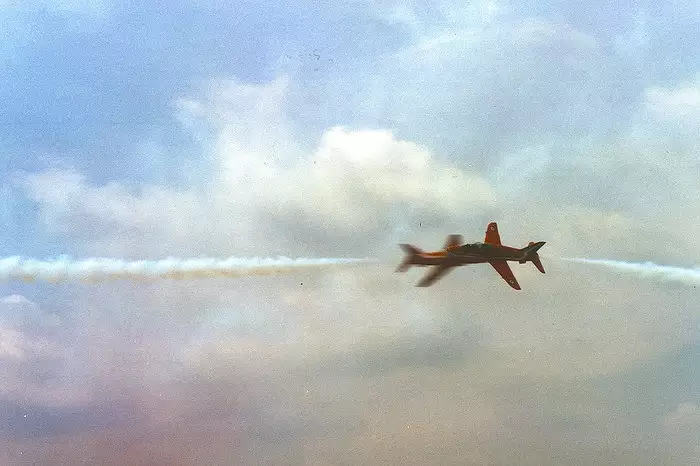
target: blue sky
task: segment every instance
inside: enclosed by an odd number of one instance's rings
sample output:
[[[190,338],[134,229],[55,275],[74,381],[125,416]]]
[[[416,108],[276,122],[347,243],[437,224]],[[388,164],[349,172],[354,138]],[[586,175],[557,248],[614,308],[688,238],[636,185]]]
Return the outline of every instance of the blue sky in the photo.
[[[6,67],[6,84],[3,89],[3,138],[7,147],[17,153],[12,162],[27,161],[26,150],[34,150],[36,155],[60,153],[72,156],[81,167],[95,175],[108,171],[125,178],[139,174],[135,162],[128,162],[136,141],[153,138],[163,144],[180,148],[187,138],[179,132],[172,117],[172,102],[204,81],[216,77],[236,77],[246,82],[259,83],[274,77],[274,62],[285,54],[300,62],[313,62],[313,51],[333,56],[336,67],[351,67],[383,51],[396,49],[407,34],[363,22],[365,15],[341,7],[337,18],[323,16],[324,12],[306,5],[260,4],[256,2],[185,2],[179,5],[149,4],[136,9],[111,6],[96,12],[54,10],[43,5],[28,9],[11,7],[3,16],[4,27],[14,32],[3,45]],[[362,39],[362,30],[372,30],[371,39]],[[342,20],[343,28],[336,27]]]
[[[235,280],[86,284],[3,283],[0,287],[0,359],[7,371],[0,385],[0,462],[57,460],[144,461],[208,464],[224,461],[288,463],[472,461],[478,463],[541,463],[684,464],[700,455],[700,397],[695,379],[699,341],[696,289],[560,262],[559,257],[572,256],[647,261],[689,267],[698,264],[700,144],[700,10],[694,2],[446,2],[360,0],[341,3],[188,1],[124,6],[107,0],[41,1],[0,5],[0,101],[2,254],[34,257],[103,256],[128,259],[211,256],[376,256],[384,262],[378,267]],[[431,289],[415,289],[419,271],[394,275],[399,241],[437,249],[447,233],[458,233],[476,241],[489,221],[498,221],[504,243],[516,246],[543,239],[546,276],[525,266],[513,266],[524,291],[514,295],[485,267],[456,271]]]
[[[170,158],[196,152],[196,146],[173,118],[172,101],[195,90],[206,79],[234,77],[248,83],[263,83],[279,73],[278,60],[300,71],[312,94],[314,81],[323,82],[342,72],[364,74],[381,58],[406,46],[413,39],[410,25],[389,23],[364,2],[332,7],[304,4],[241,2],[183,2],[177,6],[145,5],[136,9],[94,2],[56,6],[49,2],[36,2],[30,7],[6,6],[1,19],[8,38],[1,46],[5,64],[3,94],[2,135],[7,170],[31,169],[54,158],[69,158],[77,167],[99,181],[135,179],[180,182],[167,166],[140,155],[141,145],[150,141]],[[665,9],[649,2],[622,9],[605,2],[583,8],[570,3],[565,6],[538,2],[510,7],[504,14],[505,19],[531,16],[554,19],[596,37],[604,48],[610,89],[599,90],[614,93],[619,106],[614,115],[625,119],[646,85],[674,83],[692,77],[699,66],[695,44],[697,19],[680,9]],[[450,31],[450,21],[437,16],[439,9],[415,4],[417,22]],[[351,118],[358,125],[367,124],[364,117],[345,114],[311,117],[321,125],[344,124]],[[632,45],[615,52],[615,43],[627,35]],[[402,126],[392,118],[384,123]]]
[[[18,170],[35,171],[57,164],[74,166],[95,182],[120,181],[130,184],[152,182],[177,185],[189,180],[177,168],[193,158],[200,171],[207,167],[200,163],[202,148],[177,124],[172,103],[180,96],[199,90],[201,83],[212,78],[235,77],[245,82],[258,83],[274,78],[277,59],[286,58],[306,71],[315,66],[317,53],[331,58],[335,69],[363,67],[363,61],[406,42],[406,31],[384,27],[376,21],[366,22],[368,14],[349,5],[332,14],[315,5],[260,4],[256,2],[184,2],[179,5],[148,4],[135,8],[92,2],[63,5],[37,1],[31,6],[6,6],[0,19],[8,39],[1,45],[5,64],[2,98],[4,107],[0,123],[4,158],[3,173],[9,175]],[[19,195],[5,203],[6,240],[8,251],[22,249],[24,254],[58,254],[62,246],[45,247],[50,238],[15,240],[24,231],[33,230],[32,208]]]

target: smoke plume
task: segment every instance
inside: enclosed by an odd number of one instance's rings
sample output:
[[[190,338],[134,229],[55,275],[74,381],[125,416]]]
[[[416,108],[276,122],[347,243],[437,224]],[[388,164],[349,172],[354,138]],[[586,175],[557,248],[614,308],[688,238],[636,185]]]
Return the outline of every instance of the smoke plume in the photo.
[[[693,285],[700,284],[700,268],[687,268],[659,265],[651,262],[639,263],[601,259],[567,258],[562,259],[566,261],[597,265],[622,271],[636,274],[643,277],[667,281],[681,282],[686,284]]]
[[[256,275],[271,275],[287,273],[302,269],[318,269],[357,265],[373,262],[369,259],[339,258],[238,258],[232,257],[224,259],[206,258],[185,259],[171,258],[153,261],[149,260],[127,261],[109,258],[92,258],[81,260],[73,260],[67,257],[50,260],[25,259],[17,256],[0,259],[0,281],[16,280],[18,279],[27,281],[42,280],[53,282],[72,280],[94,281],[113,280],[191,279],[218,278],[235,278]]]

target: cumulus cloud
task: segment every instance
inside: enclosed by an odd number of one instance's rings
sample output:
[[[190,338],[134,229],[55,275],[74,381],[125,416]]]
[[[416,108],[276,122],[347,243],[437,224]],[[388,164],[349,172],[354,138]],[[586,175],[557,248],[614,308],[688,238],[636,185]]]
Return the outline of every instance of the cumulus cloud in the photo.
[[[42,216],[48,227],[59,233],[71,232],[73,237],[102,238],[85,247],[94,254],[119,251],[131,255],[146,251],[170,256],[168,249],[224,254],[268,251],[279,242],[299,248],[290,252],[308,254],[317,243],[315,237],[322,236],[350,242],[343,254],[366,253],[367,243],[378,241],[379,246],[386,246],[382,236],[424,217],[444,220],[461,216],[469,209],[483,210],[492,207],[496,200],[489,182],[481,176],[440,158],[427,147],[400,139],[387,130],[353,130],[341,127],[328,128],[315,147],[305,152],[295,149],[302,145],[290,136],[284,108],[284,79],[259,87],[230,83],[216,87],[225,91],[208,98],[214,101],[181,100],[179,106],[182,118],[191,125],[202,124],[217,133],[212,155],[216,168],[214,177],[208,186],[176,190],[150,185],[135,193],[116,183],[95,187],[76,171],[56,170],[28,176],[22,181],[29,195],[41,206]],[[261,235],[260,231],[276,230],[285,231],[285,235]],[[228,241],[228,235],[235,235],[236,241]]]
[[[427,147],[380,129],[328,128],[309,150],[292,137],[286,122],[284,80],[261,86],[225,83],[226,92],[180,102],[183,121],[215,135],[210,158],[218,168],[209,186],[175,190],[152,186],[134,192],[118,184],[96,185],[72,170],[29,175],[23,185],[40,207],[47,225],[70,237],[83,239],[85,252],[163,254],[182,245],[193,253],[283,249],[324,254],[328,251],[378,253],[397,261],[397,238],[438,246],[448,228],[480,239],[485,221],[500,213],[503,240],[515,246],[533,239],[547,239],[551,252],[545,277],[528,268],[513,266],[527,292],[511,294],[488,267],[463,268],[421,294],[412,286],[418,274],[394,275],[390,266],[245,283],[232,289],[230,283],[214,282],[196,287],[150,286],[145,293],[130,285],[109,293],[108,289],[83,290],[78,302],[81,342],[76,356],[91,378],[89,399],[108,406],[123,402],[142,413],[135,429],[154,429],[174,435],[170,421],[193,425],[191,434],[207,432],[215,445],[233,428],[248,452],[240,460],[344,456],[369,437],[372,454],[391,462],[434,455],[447,460],[468,456],[490,461],[511,461],[522,444],[514,438],[536,426],[533,416],[542,397],[529,394],[524,408],[504,401],[525,387],[558,385],[557,397],[586,378],[611,376],[696,338],[691,332],[678,331],[689,320],[690,296],[678,296],[675,308],[659,314],[670,294],[661,287],[626,279],[612,282],[609,277],[557,263],[556,252],[614,251],[640,231],[640,222],[622,208],[606,210],[574,199],[579,188],[567,178],[556,185],[560,194],[540,201],[516,202],[529,191],[503,190],[503,180],[538,179],[540,172],[551,173],[552,160],[533,149],[494,176],[465,169]],[[535,429],[524,443],[538,446],[555,432]],[[115,435],[138,451],[138,442],[117,424]],[[500,452],[492,441],[509,431],[510,447]],[[389,449],[380,442],[389,435],[400,440],[400,447]],[[573,406],[571,410],[580,422],[598,422]],[[526,453],[529,462],[537,463],[544,451],[533,448]],[[99,438],[88,438],[90,452],[99,455]],[[206,427],[207,413],[221,413],[214,426]],[[469,418],[455,417],[454,410],[480,413]],[[196,447],[192,463],[206,456]],[[607,440],[593,437],[592,445],[603,445]],[[155,451],[165,451],[168,441],[161,441]],[[479,449],[479,434],[490,447]],[[8,343],[8,352],[24,349]],[[442,401],[426,398],[426,390]],[[417,437],[427,438],[412,449]],[[119,319],[107,318],[111,309]]]
[[[182,222],[182,218],[193,218],[201,209],[198,198],[187,192],[182,193],[156,186],[148,186],[139,193],[133,193],[117,182],[97,187],[87,182],[85,176],[73,170],[50,170],[50,171],[28,175],[21,182],[30,198],[42,205],[41,214],[45,226],[54,234],[68,235],[75,241],[83,240],[89,242],[96,237],[107,237],[108,242],[117,237],[121,238],[120,245],[115,243],[111,253],[124,257],[134,254],[141,258],[147,254],[141,245],[145,242],[154,245],[163,240],[164,235],[174,238],[189,231]]]
[[[382,57],[360,71],[349,80],[344,77],[324,85],[294,85],[289,99],[294,105],[294,112],[307,126],[329,126],[340,120],[353,124],[367,122],[397,130],[399,135],[429,146],[468,166],[481,170],[490,167],[503,150],[516,150],[571,138],[585,132],[589,136],[601,135],[620,127],[629,116],[629,111],[637,96],[623,86],[622,69],[616,66],[617,58],[607,53],[604,43],[576,27],[542,18],[513,18],[505,20],[446,28],[418,39],[408,47]]]
[[[81,230],[76,217],[92,216],[94,222],[80,234],[102,232],[106,239],[91,246],[106,251],[131,250],[132,235],[123,235],[124,228],[136,225],[153,238],[137,237],[148,249],[164,251],[164,240],[175,246],[179,232],[196,230],[209,241],[221,241],[227,248],[264,250],[284,243],[305,251],[338,249],[366,253],[380,253],[393,258],[396,238],[413,233],[418,244],[453,225],[464,233],[464,222],[473,226],[477,237],[484,226],[474,220],[487,219],[490,212],[512,215],[503,234],[507,237],[529,229],[537,237],[519,238],[522,243],[534,239],[556,237],[549,247],[553,253],[596,250],[597,255],[619,251],[620,245],[639,234],[641,226],[635,218],[613,210],[607,211],[570,202],[580,187],[557,182],[557,197],[550,193],[549,204],[540,202],[509,204],[508,193],[497,192],[488,177],[457,167],[422,145],[396,138],[392,133],[382,130],[351,130],[337,126],[323,133],[316,147],[296,160],[284,150],[275,151],[271,141],[287,146],[299,147],[285,129],[285,80],[277,80],[268,85],[256,86],[226,83],[220,96],[207,93],[207,100],[181,102],[181,112],[193,123],[198,117],[218,131],[212,156],[220,168],[208,191],[201,193],[194,190],[171,193],[156,187],[146,189],[141,195],[131,194],[118,185],[92,186],[74,173],[52,173],[28,177],[28,190],[43,207],[49,223]],[[552,162],[546,158],[533,164],[533,155],[526,153],[525,162],[501,168],[499,187],[509,180],[539,179],[538,171],[551,172]],[[50,191],[60,176],[66,189]],[[427,233],[416,227],[425,218]],[[237,233],[235,242],[227,241],[231,232]],[[284,233],[260,236],[259,231]],[[191,235],[182,240],[198,244]],[[601,363],[600,370],[614,367]]]
[[[659,126],[668,130],[693,112],[693,82],[670,86],[648,85],[631,107],[605,44],[595,35],[551,19],[504,18],[485,1],[471,5],[485,15],[447,34],[414,4],[403,8],[385,2],[388,18],[414,28],[415,42],[359,73],[311,85],[291,74],[253,85],[237,79],[215,79],[174,103],[180,123],[200,140],[208,181],[201,185],[131,187],[121,183],[99,183],[73,169],[29,174],[19,182],[40,210],[43,226],[74,244],[83,254],[132,258],[211,255],[378,256],[388,262],[361,270],[306,272],[287,277],[189,283],[121,284],[69,288],[70,326],[61,318],[54,322],[58,336],[12,320],[3,321],[1,354],[17,380],[4,386],[8,399],[55,405],[61,399],[83,400],[81,407],[112,421],[94,429],[62,412],[58,416],[77,429],[55,441],[38,442],[17,431],[5,450],[43,459],[202,464],[218,462],[385,462],[389,463],[474,462],[534,464],[596,460],[620,464],[664,459],[666,434],[686,453],[693,438],[678,437],[674,426],[692,424],[694,406],[655,418],[646,408],[652,382],[634,391],[607,390],[610,384],[634,385],[636,371],[697,340],[694,294],[687,289],[606,274],[556,260],[558,255],[653,259],[687,257],[695,230],[689,220],[678,226],[698,180],[677,171],[643,141],[668,149],[670,138],[653,138]],[[401,254],[394,243],[407,240],[425,248],[439,247],[448,232],[479,240],[489,220],[499,220],[503,242],[520,247],[532,239],[548,241],[542,255],[548,273],[542,276],[529,264],[512,266],[525,290],[514,294],[487,265],[456,270],[430,289],[413,288],[423,269],[400,275],[392,272]],[[54,392],[20,377],[45,350],[63,359],[50,363],[68,375]],[[675,157],[692,168],[693,145],[687,134],[677,131]],[[7,297],[3,306],[24,306],[18,315],[46,314],[20,297]],[[459,23],[458,8],[442,16]],[[630,419],[647,421],[631,433]],[[673,391],[668,400],[687,402]],[[630,407],[624,414],[610,406]]]

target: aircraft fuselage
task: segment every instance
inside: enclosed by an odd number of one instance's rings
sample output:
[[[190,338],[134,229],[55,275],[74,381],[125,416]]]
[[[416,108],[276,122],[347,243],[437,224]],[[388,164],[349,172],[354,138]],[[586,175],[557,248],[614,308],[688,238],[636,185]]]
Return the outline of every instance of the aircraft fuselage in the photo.
[[[495,260],[516,261],[521,262],[525,257],[522,250],[506,246],[497,246],[481,243],[467,244],[450,249],[446,251],[428,252],[417,254],[412,261],[412,265],[421,266],[445,265],[456,266],[471,264],[485,263]]]

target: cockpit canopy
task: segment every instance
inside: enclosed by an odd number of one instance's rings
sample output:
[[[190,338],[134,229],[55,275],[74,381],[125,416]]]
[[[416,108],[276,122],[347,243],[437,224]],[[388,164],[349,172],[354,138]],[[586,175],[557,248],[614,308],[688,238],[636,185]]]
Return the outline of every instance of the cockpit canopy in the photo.
[[[463,245],[455,250],[465,253],[484,250],[488,249],[493,247],[493,245],[487,243],[480,242],[468,243]]]

